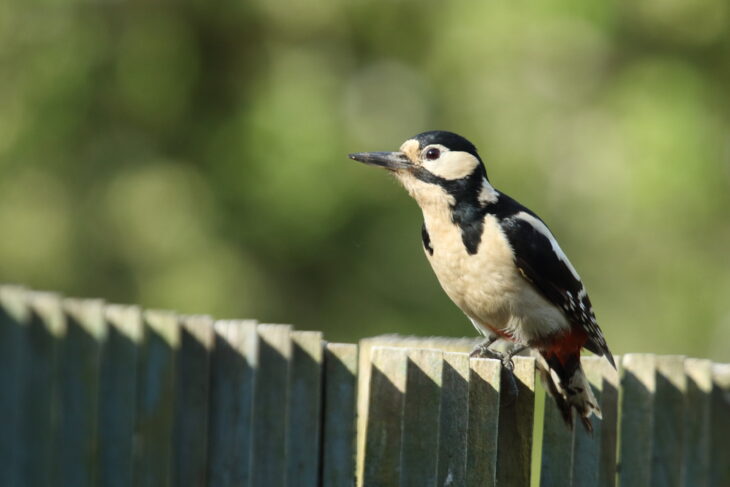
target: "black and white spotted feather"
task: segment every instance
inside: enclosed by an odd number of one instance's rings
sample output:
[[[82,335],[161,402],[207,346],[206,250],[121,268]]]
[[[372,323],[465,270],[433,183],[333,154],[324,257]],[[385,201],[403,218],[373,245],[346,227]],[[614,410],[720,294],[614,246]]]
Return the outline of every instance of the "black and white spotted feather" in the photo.
[[[545,298],[563,311],[573,326],[581,326],[588,336],[585,348],[598,355],[605,356],[615,369],[615,363],[601,330],[597,323],[589,297],[582,282],[543,222],[531,212],[517,211],[513,215],[502,218],[500,223],[514,252],[515,263],[525,278],[535,286]],[[500,193],[500,198],[506,197]]]

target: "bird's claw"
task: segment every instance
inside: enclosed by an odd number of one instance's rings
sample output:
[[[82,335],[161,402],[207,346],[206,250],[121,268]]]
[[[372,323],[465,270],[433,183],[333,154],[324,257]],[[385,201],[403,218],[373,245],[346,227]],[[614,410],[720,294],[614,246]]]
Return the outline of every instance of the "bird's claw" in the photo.
[[[514,369],[514,363],[511,355],[506,354],[501,357],[502,366],[506,369],[507,369],[511,374]]]
[[[484,344],[480,344],[475,346],[468,357],[473,358],[486,358],[497,359],[501,360],[502,358],[501,354],[491,350]]]

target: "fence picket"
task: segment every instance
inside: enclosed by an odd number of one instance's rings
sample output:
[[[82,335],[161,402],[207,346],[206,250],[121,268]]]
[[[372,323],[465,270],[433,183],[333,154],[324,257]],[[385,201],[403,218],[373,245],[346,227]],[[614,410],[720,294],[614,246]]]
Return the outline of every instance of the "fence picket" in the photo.
[[[24,333],[21,356],[23,357],[21,366],[26,381],[22,388],[21,410],[23,411],[20,428],[24,441],[23,448],[18,450],[21,481],[19,485],[31,487],[43,487],[55,484],[56,476],[52,469],[55,439],[58,429],[59,379],[59,355],[61,342],[66,332],[66,324],[59,296],[52,293],[32,292],[28,294],[31,312],[30,322]]]
[[[647,354],[626,354],[621,361],[621,385],[623,392],[621,407],[620,487],[643,487],[650,484],[651,476],[654,418],[654,395],[656,388],[655,367],[655,356]]]
[[[711,446],[711,463],[710,486],[715,487],[727,487],[730,483],[730,463],[727,458],[730,450],[730,364],[713,364],[713,384],[711,414],[711,429],[712,433]]]
[[[466,481],[464,485],[477,487],[496,485],[497,475],[497,459],[498,431],[500,419],[500,387],[501,364],[498,360],[486,359],[473,359],[469,361],[468,398],[467,450],[466,467]]]
[[[176,387],[175,421],[173,437],[174,453],[171,485],[182,486],[197,486],[202,487],[206,485],[209,388],[210,366],[210,353],[214,342],[213,319],[207,316],[186,316],[180,320],[180,342],[175,381]]]
[[[19,451],[23,446],[23,438],[20,431],[21,411],[22,413],[20,400],[24,378],[22,366],[22,347],[24,333],[29,325],[30,315],[23,288],[12,286],[0,286],[0,388],[3,392],[0,396],[0,417],[3,421],[4,431],[0,438],[0,484],[10,487],[21,486],[21,480],[19,470]]]
[[[364,486],[387,485],[399,485],[401,466],[400,462],[402,431],[402,423],[407,372],[407,350],[399,348],[383,347],[372,348],[369,390],[369,401],[364,456],[364,470],[362,480]]]
[[[514,357],[514,375],[518,391],[517,398],[511,397],[505,390],[504,382],[507,371],[503,370],[501,381],[499,431],[497,469],[497,485],[529,486],[531,475],[530,469],[531,465],[532,441],[535,394],[535,359],[527,357]]]
[[[554,399],[546,393],[543,420],[543,428],[542,451],[540,482],[540,487],[559,487],[570,486],[572,481],[573,461],[573,451],[574,431],[575,427],[582,428],[581,422],[573,420],[571,428],[566,424]]]
[[[401,469],[400,486],[428,487],[436,486],[439,442],[439,428],[443,355],[442,351],[431,349],[412,349],[408,351],[401,453]]]
[[[210,363],[209,414],[208,483],[209,487],[230,487],[251,484],[251,464],[254,384],[258,362],[258,352],[259,342],[255,321],[228,320],[214,322],[215,337]]]
[[[321,483],[323,487],[345,487],[354,485],[355,477],[355,419],[357,387],[358,346],[351,344],[327,343],[324,360],[325,373],[324,378],[324,390],[322,448],[322,470]]]
[[[439,436],[439,448],[437,486],[452,485],[466,485],[467,437],[469,406],[469,382],[470,366],[468,354],[464,353],[444,352],[443,357]]]
[[[172,447],[175,394],[175,369],[180,340],[179,320],[174,313],[163,311],[146,311],[143,316],[144,321],[142,346],[140,351],[137,416],[137,431],[138,439],[135,443],[134,456],[134,471],[135,485],[147,487],[164,487],[170,485],[173,459]]]
[[[573,460],[571,481],[573,487],[611,487],[615,486],[616,470],[616,422],[618,415],[618,373],[603,357],[582,357],[584,370],[602,413],[602,420],[592,415],[593,434],[587,433],[580,425],[576,425],[573,443]]]
[[[292,353],[291,330],[290,325],[273,325],[266,324],[256,326],[259,337],[259,349],[258,368],[254,388],[254,414],[256,419],[253,424],[252,457],[252,484],[273,487],[283,487],[286,482],[286,471],[287,411],[289,392],[289,365]]]
[[[684,440],[684,409],[686,386],[686,377],[684,367],[684,361],[685,357],[669,355],[655,357],[656,371],[656,384],[654,418],[654,432],[651,479],[652,484],[656,486],[680,487],[682,479],[682,467]]]
[[[288,430],[287,445],[287,487],[303,487],[316,485],[319,471],[321,416],[323,349],[322,333],[311,331],[291,331],[292,349],[289,376]]]
[[[711,431],[710,427],[711,411],[712,379],[712,362],[707,360],[687,358],[684,363],[685,372],[687,376],[687,390],[685,424],[685,443],[683,463],[683,486],[688,487],[700,487],[707,486],[709,481],[710,453],[710,445]]]
[[[102,344],[106,338],[107,332],[103,311],[103,302],[99,300],[64,299],[62,304],[66,319],[66,336],[62,342],[60,356],[59,408],[60,418],[56,443],[56,458],[55,469],[59,486],[79,487],[90,486],[96,484],[97,456],[97,431],[99,388],[99,378]]]
[[[108,336],[103,346],[100,371],[99,422],[99,485],[114,487],[125,487],[133,484],[133,443],[136,417],[137,371],[138,351],[141,343],[143,326],[141,310],[135,306],[107,305],[104,312],[108,328]]]

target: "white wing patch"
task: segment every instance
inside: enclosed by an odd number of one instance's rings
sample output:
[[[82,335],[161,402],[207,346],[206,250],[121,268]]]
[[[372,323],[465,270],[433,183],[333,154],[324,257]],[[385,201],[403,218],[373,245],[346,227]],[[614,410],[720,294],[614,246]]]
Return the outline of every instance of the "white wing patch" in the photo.
[[[482,206],[487,204],[496,203],[499,198],[499,194],[495,188],[488,182],[486,178],[482,182],[482,187],[479,194],[478,200]]]
[[[534,228],[548,239],[551,245],[553,252],[556,254],[557,258],[563,262],[576,280],[580,282],[581,280],[577,272],[564,253],[548,228],[542,221],[526,212],[522,211],[515,215],[515,217],[527,222]]]

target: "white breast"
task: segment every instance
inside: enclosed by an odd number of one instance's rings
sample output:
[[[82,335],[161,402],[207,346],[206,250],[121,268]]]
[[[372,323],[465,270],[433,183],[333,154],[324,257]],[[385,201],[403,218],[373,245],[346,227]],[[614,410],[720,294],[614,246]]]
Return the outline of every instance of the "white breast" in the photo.
[[[432,207],[424,212],[424,218],[434,251],[432,255],[426,254],[441,285],[446,293],[467,316],[486,329],[500,330],[509,333],[517,342],[528,344],[570,326],[561,311],[544,299],[521,274],[514,263],[512,250],[495,217],[488,214],[484,221],[482,238],[477,253],[473,255],[468,254],[458,226],[452,222],[449,208],[444,206]]]

